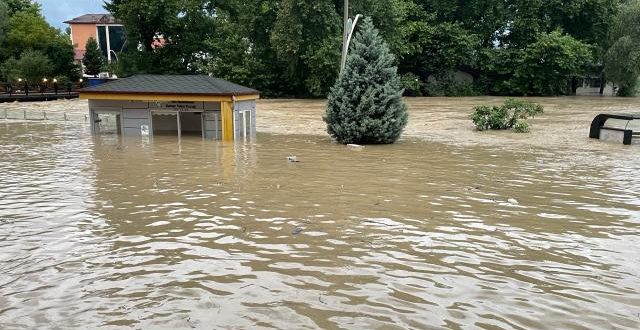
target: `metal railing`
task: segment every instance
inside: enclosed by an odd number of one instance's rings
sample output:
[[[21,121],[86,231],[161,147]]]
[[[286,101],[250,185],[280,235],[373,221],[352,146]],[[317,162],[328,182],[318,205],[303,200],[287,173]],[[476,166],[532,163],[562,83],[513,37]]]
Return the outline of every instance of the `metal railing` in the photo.
[[[0,109],[0,118],[7,120],[43,121],[70,122],[89,122],[89,115],[75,112],[57,111],[38,110],[20,109]]]
[[[48,83],[29,84],[23,83],[12,84],[8,83],[0,83],[0,98],[14,97],[19,96],[39,96],[48,95],[65,96],[63,95],[71,96],[87,85],[83,82],[73,83]]]

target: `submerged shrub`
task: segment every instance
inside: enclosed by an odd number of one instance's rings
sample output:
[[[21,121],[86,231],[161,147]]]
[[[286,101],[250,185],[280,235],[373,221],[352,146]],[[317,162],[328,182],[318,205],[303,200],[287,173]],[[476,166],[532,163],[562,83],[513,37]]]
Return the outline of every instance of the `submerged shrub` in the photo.
[[[474,108],[474,111],[471,115],[471,119],[479,131],[490,130],[502,130],[514,128],[517,132],[522,133],[529,132],[529,126],[526,120],[544,112],[543,106],[531,102],[512,99],[508,99],[502,106],[479,106]]]
[[[401,76],[401,80],[403,85],[405,89],[405,96],[423,96],[422,91],[424,87],[424,83],[421,81],[420,77],[412,73],[408,73]]]
[[[514,132],[519,133],[528,133],[530,132],[530,128],[529,124],[525,120],[519,119],[518,119],[515,124],[514,127]]]

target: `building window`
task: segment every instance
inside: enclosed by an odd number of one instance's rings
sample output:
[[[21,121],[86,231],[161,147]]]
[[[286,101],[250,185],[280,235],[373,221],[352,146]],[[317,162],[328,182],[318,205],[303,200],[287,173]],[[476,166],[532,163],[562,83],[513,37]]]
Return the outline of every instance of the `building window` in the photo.
[[[97,29],[98,41],[99,47],[102,51],[104,57],[107,58],[108,56],[108,47],[106,33],[106,26],[98,26]]]
[[[126,38],[123,26],[110,26],[109,29],[109,33],[110,47],[114,52],[119,53],[124,50]]]
[[[97,30],[98,42],[100,48],[103,54],[108,60],[110,62],[117,59],[114,54],[117,54],[125,50],[126,38],[123,26],[97,26]]]

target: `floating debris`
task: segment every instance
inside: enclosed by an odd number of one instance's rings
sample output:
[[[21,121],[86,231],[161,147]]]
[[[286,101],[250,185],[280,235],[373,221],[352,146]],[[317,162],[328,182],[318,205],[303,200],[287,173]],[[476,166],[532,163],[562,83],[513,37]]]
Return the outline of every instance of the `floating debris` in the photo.
[[[518,200],[514,199],[515,198],[511,198],[507,200],[508,203],[516,205],[520,205],[519,204]]]
[[[298,227],[297,227],[292,230],[292,235],[297,235],[301,234],[304,230],[304,228]]]
[[[366,147],[361,145],[355,144],[348,144],[347,147],[351,149],[360,150],[364,149]]]
[[[297,156],[288,156],[287,158],[288,162],[293,163],[297,163],[301,162],[297,159]]]

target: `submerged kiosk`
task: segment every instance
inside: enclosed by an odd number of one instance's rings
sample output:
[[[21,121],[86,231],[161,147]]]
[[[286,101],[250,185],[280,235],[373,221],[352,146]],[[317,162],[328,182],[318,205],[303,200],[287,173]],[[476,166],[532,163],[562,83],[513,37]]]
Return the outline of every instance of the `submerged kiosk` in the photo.
[[[91,129],[94,134],[101,133],[104,117],[114,118],[116,133],[127,136],[140,136],[162,134],[199,134],[202,138],[229,141],[254,138],[256,131],[256,102],[259,98],[259,91],[217,78],[204,75],[136,75],[131,77],[80,90],[80,98],[89,100]]]

